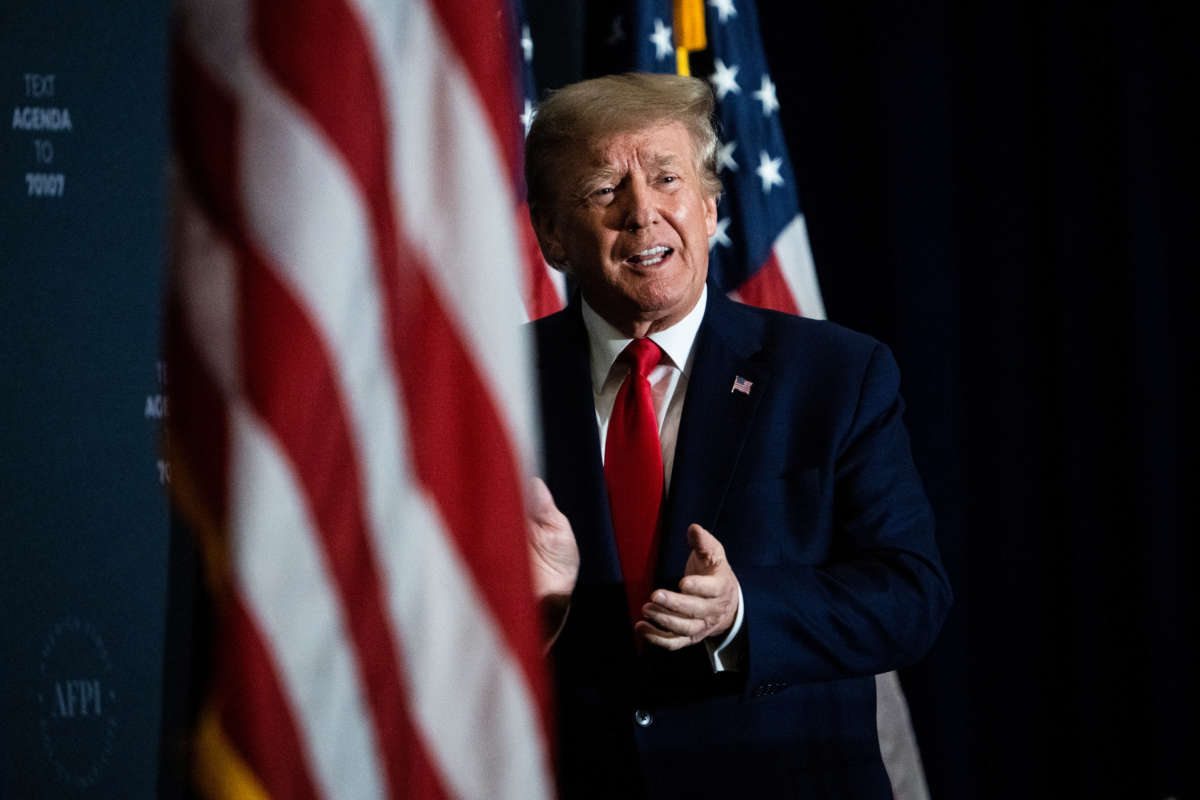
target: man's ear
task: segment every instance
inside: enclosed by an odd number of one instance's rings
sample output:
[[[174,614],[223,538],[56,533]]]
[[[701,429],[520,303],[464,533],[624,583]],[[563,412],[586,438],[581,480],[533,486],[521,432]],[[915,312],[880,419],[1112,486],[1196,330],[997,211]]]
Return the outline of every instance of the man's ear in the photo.
[[[543,256],[549,265],[560,270],[567,270],[568,263],[558,228],[552,215],[544,212],[531,210],[530,217]]]
[[[716,233],[717,227],[717,205],[721,195],[715,194],[706,198],[704,202],[705,210],[705,221],[707,234],[710,238]]]

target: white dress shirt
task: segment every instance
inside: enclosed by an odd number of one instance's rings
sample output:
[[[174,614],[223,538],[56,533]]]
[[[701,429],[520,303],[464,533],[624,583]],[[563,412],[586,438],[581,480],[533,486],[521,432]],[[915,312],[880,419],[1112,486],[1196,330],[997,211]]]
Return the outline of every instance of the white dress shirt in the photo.
[[[665,488],[669,490],[672,476],[676,444],[684,401],[694,358],[694,345],[707,303],[707,285],[696,305],[684,318],[669,328],[650,334],[649,338],[662,349],[664,356],[648,375],[653,403],[658,424],[664,471]],[[600,441],[601,454],[604,459],[608,426],[617,394],[631,367],[626,363],[618,362],[618,357],[632,340],[605,320],[583,298],[582,315],[589,341],[593,396]],[[739,648],[730,646],[742,627],[744,603],[739,586],[738,609],[734,623],[719,643],[707,639],[705,643],[715,672],[737,668]]]

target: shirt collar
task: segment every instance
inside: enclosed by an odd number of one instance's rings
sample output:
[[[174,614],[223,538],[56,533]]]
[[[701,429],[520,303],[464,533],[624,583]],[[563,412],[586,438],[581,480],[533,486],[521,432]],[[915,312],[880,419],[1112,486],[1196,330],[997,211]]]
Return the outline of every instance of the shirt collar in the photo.
[[[615,361],[631,340],[604,319],[582,298],[582,316],[589,339],[591,372],[594,389],[598,391],[604,384]],[[704,285],[700,298],[690,312],[672,327],[650,334],[649,338],[662,349],[673,365],[686,375],[691,371],[689,360],[707,303],[707,285]]]

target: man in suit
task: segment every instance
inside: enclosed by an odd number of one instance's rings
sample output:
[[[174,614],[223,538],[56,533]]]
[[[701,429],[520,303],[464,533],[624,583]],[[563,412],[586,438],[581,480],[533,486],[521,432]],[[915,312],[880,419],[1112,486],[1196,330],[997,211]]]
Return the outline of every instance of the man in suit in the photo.
[[[700,81],[676,76],[625,75],[586,81],[558,91],[541,106],[525,143],[531,214],[545,258],[572,276],[581,290],[564,311],[535,323],[546,477],[531,490],[529,525],[535,587],[547,616],[557,690],[560,786],[564,797],[891,797],[877,739],[874,675],[912,663],[931,646],[951,601],[935,543],[931,513],[913,465],[903,424],[898,370],[886,346],[834,325],[741,306],[707,284],[708,237],[716,231],[717,174],[711,91]]]

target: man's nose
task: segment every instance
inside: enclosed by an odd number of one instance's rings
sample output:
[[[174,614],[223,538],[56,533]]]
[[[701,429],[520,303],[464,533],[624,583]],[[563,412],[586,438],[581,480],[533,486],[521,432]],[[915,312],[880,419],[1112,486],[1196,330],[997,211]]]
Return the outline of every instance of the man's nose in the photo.
[[[641,181],[631,181],[628,187],[624,212],[623,227],[627,230],[634,231],[648,226],[654,222],[656,214],[653,196],[648,185]]]

